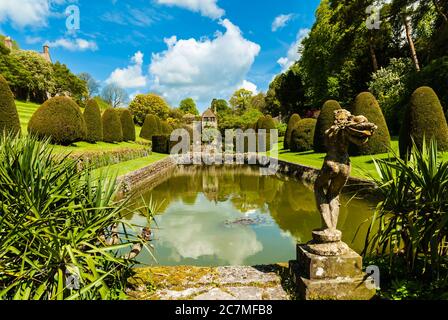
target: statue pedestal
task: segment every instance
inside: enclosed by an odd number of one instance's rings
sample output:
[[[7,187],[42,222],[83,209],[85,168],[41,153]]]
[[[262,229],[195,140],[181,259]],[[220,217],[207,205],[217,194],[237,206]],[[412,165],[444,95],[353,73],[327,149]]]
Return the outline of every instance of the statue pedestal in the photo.
[[[346,249],[343,254],[337,255],[320,255],[313,253],[309,246],[299,244],[297,247],[297,261],[290,261],[290,272],[297,286],[299,295],[302,299],[309,300],[371,300],[375,295],[376,291],[370,280],[362,271],[362,257],[345,244]]]

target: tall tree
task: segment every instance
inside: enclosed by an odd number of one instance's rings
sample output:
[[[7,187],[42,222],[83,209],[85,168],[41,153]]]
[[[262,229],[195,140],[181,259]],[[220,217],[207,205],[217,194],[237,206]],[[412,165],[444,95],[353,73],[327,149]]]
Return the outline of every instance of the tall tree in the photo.
[[[114,108],[116,108],[127,102],[128,98],[128,94],[127,94],[126,90],[125,90],[119,86],[113,83],[112,83],[105,86],[102,91],[101,97]]]
[[[250,106],[250,103],[253,96],[253,92],[249,90],[243,88],[234,92],[232,96],[229,101],[231,106],[232,106],[234,112],[244,113]]]
[[[90,99],[92,97],[99,92],[100,85],[98,81],[95,80],[91,74],[84,72],[85,73],[80,73],[78,76],[78,78],[86,82],[88,90],[88,95]]]
[[[183,112],[185,114],[199,115],[199,112],[196,105],[195,101],[191,98],[186,98],[180,102],[179,110]]]

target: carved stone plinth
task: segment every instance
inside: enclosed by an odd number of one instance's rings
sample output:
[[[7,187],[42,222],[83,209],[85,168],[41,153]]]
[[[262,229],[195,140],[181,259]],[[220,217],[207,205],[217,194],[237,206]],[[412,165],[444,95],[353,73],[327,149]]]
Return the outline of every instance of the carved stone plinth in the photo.
[[[302,299],[309,300],[367,300],[372,299],[375,295],[376,291],[370,280],[362,271],[362,257],[345,245],[347,249],[344,254],[327,256],[318,255],[310,252],[309,245],[297,245],[297,261],[290,261],[290,272],[297,286],[299,295]]]

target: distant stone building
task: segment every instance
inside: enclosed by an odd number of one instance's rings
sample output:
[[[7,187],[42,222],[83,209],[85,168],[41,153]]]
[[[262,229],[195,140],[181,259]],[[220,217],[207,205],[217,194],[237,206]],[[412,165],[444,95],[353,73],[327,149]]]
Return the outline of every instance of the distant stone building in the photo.
[[[50,63],[52,63],[52,61],[50,53],[50,48],[49,46],[45,44],[43,47],[43,51],[42,52],[38,52],[44,59]],[[12,51],[13,49],[13,42],[11,38],[9,37],[5,37],[4,40],[4,44],[8,49]]]
[[[209,108],[203,113],[202,118],[202,127],[205,128],[218,128],[218,122],[216,114]]]

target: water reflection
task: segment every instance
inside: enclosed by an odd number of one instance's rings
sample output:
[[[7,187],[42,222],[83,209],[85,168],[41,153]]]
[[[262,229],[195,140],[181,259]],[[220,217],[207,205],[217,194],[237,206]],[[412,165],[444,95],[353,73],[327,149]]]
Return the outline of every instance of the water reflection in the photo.
[[[260,176],[258,168],[251,166],[224,166],[204,167],[192,166],[179,168],[173,172],[158,186],[152,190],[145,191],[142,195],[146,202],[151,198],[159,204],[155,246],[155,254],[160,264],[167,265],[251,265],[293,260],[295,253],[295,243],[309,241],[312,230],[320,226],[320,219],[318,215],[312,190],[302,183],[284,176]],[[361,227],[358,238],[352,241],[358,228],[372,213],[371,205],[364,201],[343,197],[339,227],[344,233],[344,240],[359,252],[362,248],[364,235],[368,224]],[[151,263],[150,256],[139,257],[143,263]],[[133,216],[134,223],[143,223],[143,217]]]

